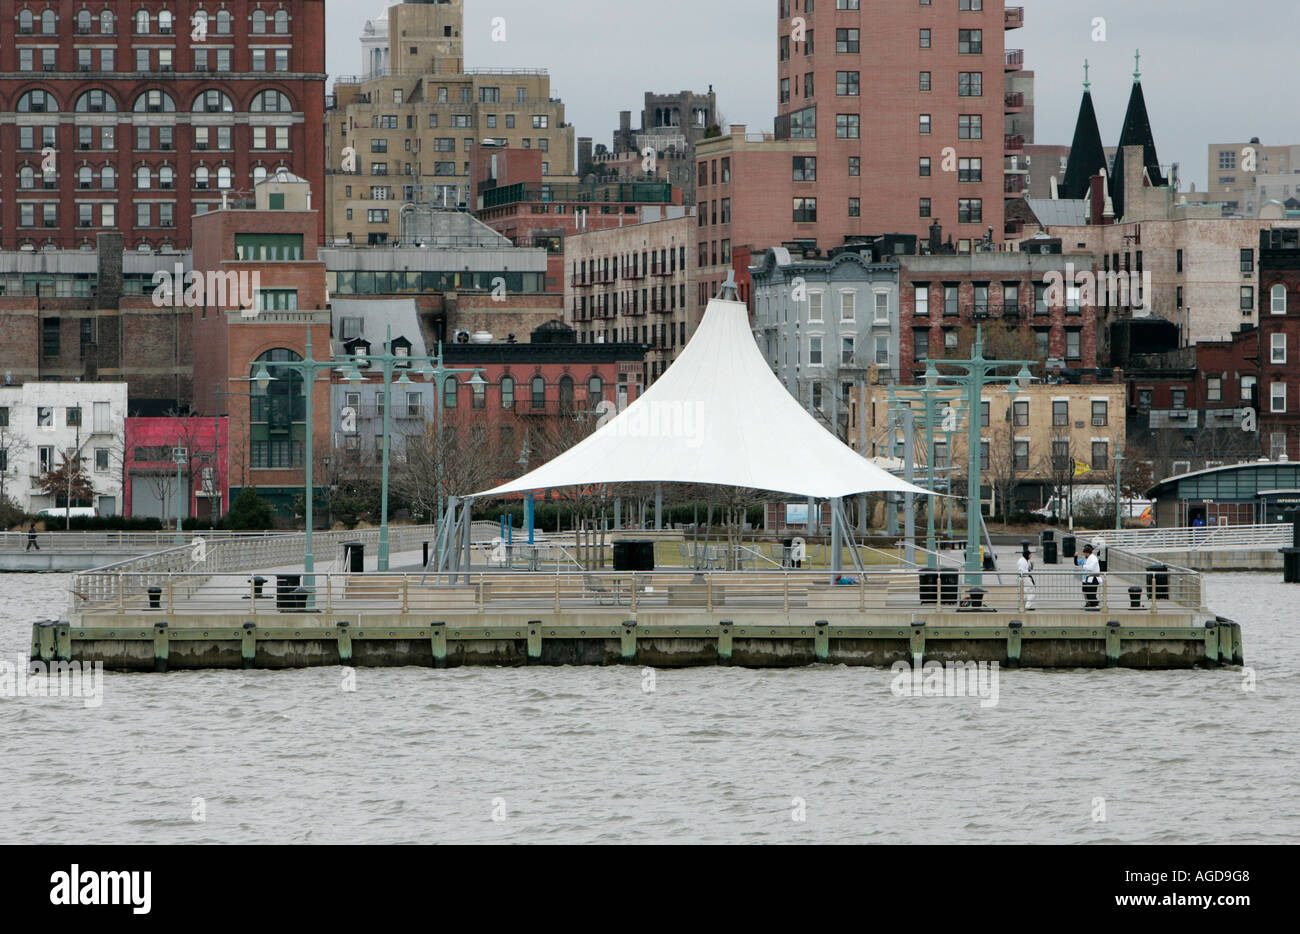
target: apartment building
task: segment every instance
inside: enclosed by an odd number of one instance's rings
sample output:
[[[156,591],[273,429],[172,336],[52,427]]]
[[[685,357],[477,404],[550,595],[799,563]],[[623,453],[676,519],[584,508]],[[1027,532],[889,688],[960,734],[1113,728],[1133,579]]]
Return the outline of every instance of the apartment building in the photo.
[[[97,232],[121,231],[127,250],[181,250],[189,247],[189,218],[251,189],[257,181],[283,168],[323,186],[324,153],[319,128],[324,115],[324,0],[230,0],[216,5],[199,0],[151,0],[73,4],[43,1],[6,5],[0,36],[0,212],[0,250],[93,249]]]
[[[404,2],[389,8],[386,18],[389,41],[385,47],[374,40],[385,18],[370,23],[371,35],[362,37],[368,73],[336,79],[325,119],[326,222],[330,237],[336,242],[380,244],[399,240],[401,206],[407,202],[472,210],[478,193],[471,180],[475,149],[488,139],[496,146],[538,150],[541,174],[559,181],[575,181],[575,129],[566,122],[563,102],[553,97],[546,69],[465,69],[463,59],[463,2],[455,0],[439,3]]]

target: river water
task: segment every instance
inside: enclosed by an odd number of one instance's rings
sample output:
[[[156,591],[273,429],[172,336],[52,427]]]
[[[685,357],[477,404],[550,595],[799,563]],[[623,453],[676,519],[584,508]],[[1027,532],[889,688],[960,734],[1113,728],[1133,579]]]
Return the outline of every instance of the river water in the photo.
[[[997,706],[982,707],[977,698],[895,697],[888,670],[828,667],[789,670],[699,669],[656,672],[651,691],[640,668],[357,669],[355,690],[345,690],[342,669],[105,674],[103,706],[89,708],[78,698],[0,697],[0,772],[4,786],[0,843],[499,842],[836,842],[1282,843],[1300,838],[1300,650],[1297,646],[1300,587],[1282,585],[1277,574],[1208,574],[1210,606],[1241,623],[1254,691],[1242,671],[1001,671]],[[24,663],[33,619],[55,615],[65,602],[65,575],[0,575],[0,657]]]

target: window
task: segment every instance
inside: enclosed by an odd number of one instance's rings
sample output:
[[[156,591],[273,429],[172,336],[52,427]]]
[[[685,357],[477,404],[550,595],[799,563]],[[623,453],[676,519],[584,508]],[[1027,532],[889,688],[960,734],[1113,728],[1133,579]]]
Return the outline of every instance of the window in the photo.
[[[1140,411],[1149,411],[1153,406],[1153,390],[1149,389],[1139,389],[1137,393],[1137,406]]]
[[[982,181],[982,158],[976,157],[972,158],[960,158],[958,164],[958,181],[965,183],[977,183]]]
[[[837,88],[836,92],[838,96],[859,96],[860,74],[858,71],[839,71],[837,74]]]
[[[809,352],[808,356],[809,366],[817,366],[819,367],[823,365],[823,338],[819,336],[809,337]]]
[[[1029,424],[1030,413],[1028,400],[1017,400],[1013,402],[1013,409],[1014,425],[1017,427],[1027,427]]]
[[[531,406],[533,410],[543,410],[546,404],[545,381],[543,377],[539,376],[535,376],[531,382]]]
[[[918,361],[924,361],[929,359],[929,329],[918,329],[914,331],[914,359]]]
[[[1240,382],[1240,401],[1253,405],[1256,401],[1255,396],[1257,381],[1257,377],[1250,375],[1242,375]]]
[[[1287,335],[1284,333],[1275,333],[1270,336],[1270,362],[1274,364],[1285,364],[1287,361]]]
[[[1240,271],[1243,273],[1249,273],[1254,271],[1254,249],[1246,248],[1240,250]]]
[[[836,119],[836,134],[837,138],[846,139],[858,139],[860,136],[860,116],[857,114],[837,114]]]
[[[1283,284],[1275,284],[1272,288],[1270,293],[1271,303],[1271,313],[1277,315],[1286,314],[1287,310],[1287,300],[1286,289]]]
[[[65,423],[67,427],[79,427],[82,425],[81,408],[76,406],[66,408],[65,419]]]
[[[849,157],[848,174],[851,177],[856,177],[860,176],[860,157],[854,156]]]
[[[980,423],[981,427],[989,427],[990,423],[990,416],[991,402],[982,399],[981,404],[981,410]]]
[[[1240,287],[1240,308],[1244,315],[1249,316],[1253,310],[1254,306],[1254,288],[1251,286]]]
[[[1104,400],[1094,400],[1091,405],[1092,413],[1091,427],[1105,427],[1108,423],[1108,402]]]
[[[793,181],[816,181],[816,157],[810,156],[795,156],[793,159]]]
[[[44,317],[42,321],[42,355],[48,357],[57,357],[60,353],[60,319],[56,317]]]
[[[917,315],[929,315],[929,286],[924,284],[918,284],[915,288],[915,304],[914,313]]]
[[[1206,397],[1207,401],[1217,402],[1222,400],[1222,378],[1219,376],[1207,376],[1206,381]]]
[[[944,308],[943,312],[945,316],[955,316],[959,314],[959,286],[955,284],[946,284],[943,286],[944,292]]]
[[[515,384],[513,378],[509,376],[503,376],[500,381],[501,403],[502,408],[508,410],[513,410],[515,403]]]
[[[842,292],[840,295],[840,310],[842,322],[853,322],[855,319],[855,292]]]
[[[1108,442],[1104,441],[1093,441],[1091,445],[1091,466],[1094,471],[1107,471],[1109,460],[1108,453]]]
[[[1074,329],[1067,329],[1065,333],[1066,339],[1066,356],[1068,360],[1076,361],[1081,359],[1081,331]]]
[[[848,198],[848,217],[860,217],[860,199],[856,197]]]
[[[793,198],[793,223],[814,223],[817,219],[817,198]]]
[[[958,206],[959,204],[958,219],[959,223],[978,223],[982,222],[982,199],[975,198],[973,199],[959,199]]]
[[[959,116],[958,139],[982,139],[982,116],[977,114],[974,115],[964,114]]]
[[[919,157],[919,177],[931,177],[931,157]]]
[[[1013,457],[1015,469],[1020,470],[1029,470],[1030,444],[1028,440],[1018,439],[1014,441]]]
[[[822,309],[822,304],[823,294],[820,292],[808,292],[809,308],[809,322],[820,322],[823,320]]]
[[[919,47],[922,49],[927,49],[931,48],[931,30],[927,28],[920,29],[919,38]]]
[[[107,473],[110,469],[110,453],[108,448],[96,447],[94,450],[94,469],[96,473]]]
[[[982,97],[982,72],[959,72],[959,82],[958,93],[960,97]]]
[[[931,92],[932,80],[931,72],[927,71],[919,72],[919,91],[924,92]]]
[[[920,135],[930,135],[932,130],[932,119],[930,114],[920,114],[918,127]]]
[[[877,336],[875,339],[875,363],[879,365],[889,365],[889,338],[884,336]]]
[[[982,30],[978,29],[964,29],[958,31],[959,35],[958,50],[960,54],[982,54]]]
[[[859,52],[859,30],[854,28],[846,28],[842,29],[836,29],[836,53],[855,53]]]
[[[931,198],[921,198],[919,201],[919,217],[923,218],[927,218],[931,217]]]
[[[1069,427],[1068,405],[1068,401],[1064,400],[1053,400],[1052,405],[1053,427]]]
[[[1171,390],[1171,407],[1176,410],[1182,410],[1186,408],[1186,390],[1182,388],[1176,388]]]

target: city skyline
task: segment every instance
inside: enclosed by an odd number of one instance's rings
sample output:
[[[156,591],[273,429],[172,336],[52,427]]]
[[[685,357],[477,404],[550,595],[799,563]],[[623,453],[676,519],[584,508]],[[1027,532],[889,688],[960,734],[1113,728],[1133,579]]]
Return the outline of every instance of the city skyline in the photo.
[[[1099,0],[1082,5],[1066,0],[1025,2],[1025,26],[1007,41],[1026,50],[1025,68],[1036,73],[1036,143],[1069,145],[1082,89],[1083,59],[1087,59],[1104,144],[1112,147],[1118,139],[1138,48],[1155,138],[1163,165],[1178,162],[1183,186],[1205,191],[1207,145],[1258,136],[1266,144],[1300,143],[1300,115],[1272,107],[1273,95],[1252,92],[1255,87],[1284,86],[1288,25],[1300,26],[1300,8],[1283,0],[1249,0],[1243,5],[1259,15],[1221,18],[1215,22],[1215,57],[1197,56],[1190,68],[1192,44],[1205,39],[1205,24],[1222,6],[1210,0],[1155,0],[1141,5]],[[751,132],[770,130],[777,111],[776,2],[718,0],[705,4],[666,0],[643,7],[649,15],[635,20],[637,49],[678,48],[677,54],[663,53],[631,66],[621,37],[628,19],[609,16],[609,5],[591,0],[571,0],[561,5],[539,5],[521,0],[465,0],[465,55],[467,67],[536,67],[550,70],[553,95],[563,100],[577,134],[609,146],[621,109],[640,113],[644,91],[704,90],[712,83],[726,121],[747,124]],[[326,5],[327,68],[331,78],[361,72],[360,34],[365,23],[393,4],[369,0],[363,3]],[[506,42],[492,41],[492,20],[505,18]],[[1105,19],[1106,42],[1093,42],[1096,17]],[[556,35],[578,35],[578,43],[556,42]],[[1278,28],[1254,28],[1262,20]]]

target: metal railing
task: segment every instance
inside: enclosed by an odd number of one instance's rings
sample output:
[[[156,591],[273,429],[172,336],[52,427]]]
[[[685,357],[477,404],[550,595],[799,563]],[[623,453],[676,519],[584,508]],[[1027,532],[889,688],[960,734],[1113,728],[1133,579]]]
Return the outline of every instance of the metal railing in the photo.
[[[155,587],[156,611],[182,614],[220,613],[254,617],[310,609],[325,613],[499,613],[515,611],[562,612],[615,606],[648,612],[686,610],[788,613],[793,611],[890,612],[1001,612],[1078,611],[1159,613],[1202,609],[1199,575],[1175,567],[1148,580],[1145,571],[1113,571],[1101,575],[1092,591],[1079,570],[1036,570],[1032,584],[1014,573],[981,572],[973,576],[954,570],[887,570],[833,574],[825,571],[712,571],[582,572],[565,568],[553,573],[475,572],[457,575],[455,582],[436,581],[416,573],[354,574],[327,572],[315,574],[313,586],[299,590],[267,581],[258,587],[248,573],[182,570],[183,556],[176,570],[113,572],[110,587],[81,595],[80,614],[137,612],[150,610],[148,588]],[[164,563],[176,563],[177,555],[153,556]]]
[[[1273,524],[1112,530],[1075,533],[1084,541],[1100,536],[1107,545],[1119,549],[1148,553],[1169,551],[1275,549],[1290,545],[1292,540],[1292,526],[1288,523]]]
[[[143,552],[170,548],[175,545],[175,529],[152,531],[37,531],[36,544],[42,550],[83,553],[136,551]],[[197,535],[209,542],[224,541],[246,538],[259,538],[287,533],[261,532],[209,531],[184,531],[185,541],[190,541]],[[29,533],[22,531],[0,533],[0,552],[26,551]]]

